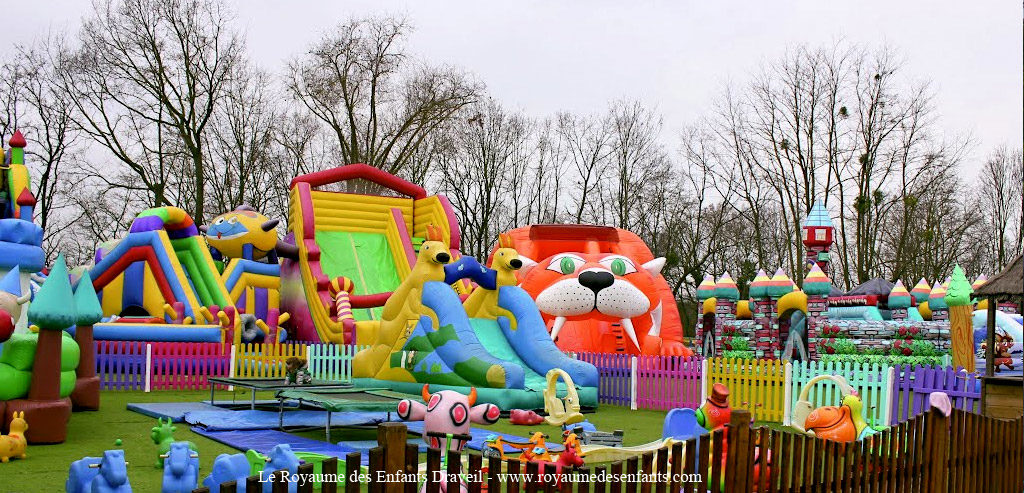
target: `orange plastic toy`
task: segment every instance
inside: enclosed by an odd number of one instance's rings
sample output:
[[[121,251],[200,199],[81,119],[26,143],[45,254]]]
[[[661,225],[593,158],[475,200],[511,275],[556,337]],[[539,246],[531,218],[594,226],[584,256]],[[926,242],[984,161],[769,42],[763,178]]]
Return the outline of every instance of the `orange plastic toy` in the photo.
[[[697,422],[706,429],[711,430],[716,429],[724,425],[730,421],[731,413],[731,407],[728,402],[729,390],[724,384],[719,383],[715,383],[712,387],[711,393],[704,404],[696,411]]]

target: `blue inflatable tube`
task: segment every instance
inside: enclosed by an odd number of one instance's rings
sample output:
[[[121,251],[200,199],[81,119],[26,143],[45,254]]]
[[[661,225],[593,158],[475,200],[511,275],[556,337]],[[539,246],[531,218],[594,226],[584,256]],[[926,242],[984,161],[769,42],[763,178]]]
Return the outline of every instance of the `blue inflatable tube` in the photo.
[[[424,283],[422,297],[423,305],[435,312],[440,328],[450,325],[455,329],[458,340],[451,340],[440,346],[435,347],[435,351],[451,368],[455,368],[457,364],[474,357],[486,363],[500,365],[505,371],[506,388],[523,389],[525,384],[525,373],[523,369],[511,362],[500,360],[490,354],[476,336],[470,325],[469,318],[458,297],[448,284],[441,282],[431,281]],[[470,379],[470,375],[459,375]],[[484,379],[484,374],[477,376]]]
[[[183,342],[221,342],[221,327],[213,325],[146,324],[113,323],[101,323],[94,325],[93,340],[116,341]],[[73,336],[74,327],[68,330]]]
[[[504,317],[499,317],[498,322],[511,346],[525,363],[535,372],[542,375],[555,368],[560,368],[570,375],[576,385],[582,387],[598,387],[598,371],[596,367],[586,362],[570,358],[560,350],[551,339],[540,313],[533,299],[523,290],[516,286],[504,286],[499,289],[498,305],[511,313],[516,319],[516,330],[512,330],[509,320]]]

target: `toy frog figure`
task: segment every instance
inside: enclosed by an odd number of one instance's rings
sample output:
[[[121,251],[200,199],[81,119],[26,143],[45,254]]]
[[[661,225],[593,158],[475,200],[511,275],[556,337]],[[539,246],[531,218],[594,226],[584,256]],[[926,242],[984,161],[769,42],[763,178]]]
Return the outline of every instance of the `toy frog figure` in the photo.
[[[724,384],[719,383],[715,383],[712,387],[711,393],[704,404],[700,408],[696,410],[696,417],[699,424],[708,430],[713,430],[725,425],[730,421],[731,415],[731,408],[728,402],[729,390]]]
[[[312,383],[312,377],[307,367],[307,361],[304,359],[296,357],[289,357],[286,361],[286,384],[291,385],[307,385]]]

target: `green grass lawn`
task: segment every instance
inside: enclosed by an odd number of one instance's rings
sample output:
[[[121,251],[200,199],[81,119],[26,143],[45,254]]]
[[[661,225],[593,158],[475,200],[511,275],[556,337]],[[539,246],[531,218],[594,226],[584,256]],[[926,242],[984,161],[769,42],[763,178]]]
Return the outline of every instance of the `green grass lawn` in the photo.
[[[209,391],[161,391],[146,393],[139,391],[103,391],[100,411],[74,413],[69,424],[67,442],[56,445],[29,445],[27,459],[0,464],[0,493],[25,493],[62,492],[70,463],[85,456],[100,456],[104,450],[115,448],[115,439],[121,439],[128,465],[129,480],[136,492],[158,492],[162,478],[162,470],[155,467],[156,447],[150,439],[150,429],[157,424],[155,419],[127,410],[126,403],[133,402],[199,401],[209,398]],[[660,439],[665,412],[645,410],[632,411],[625,407],[605,405],[596,413],[586,416],[601,431],[621,429],[625,432],[624,444],[628,446],[646,443]],[[239,451],[193,433],[186,424],[177,423],[176,439],[193,441],[198,446],[201,466],[200,479],[210,472],[213,460],[220,454]],[[535,426],[516,426],[503,419],[489,428],[497,434],[525,436],[535,431],[547,433],[555,441],[560,434],[560,428],[544,424]],[[372,429],[335,429],[331,432],[333,441],[374,439],[377,433]],[[324,441],[324,431],[320,429],[295,434]],[[240,404],[249,402],[250,393],[240,390],[234,394]],[[270,399],[272,393],[257,393],[257,399]],[[218,400],[228,398],[228,392],[217,392]]]
[[[55,445],[29,445],[27,459],[0,464],[0,493],[23,493],[62,492],[70,463],[85,456],[100,456],[104,450],[115,448],[115,439],[121,439],[128,466],[129,479],[136,492],[158,492],[162,478],[162,470],[155,467],[156,447],[150,439],[150,429],[157,424],[155,419],[127,410],[126,403],[133,402],[198,401],[210,398],[208,391],[161,391],[146,393],[139,391],[103,391],[101,398],[101,411],[73,413],[68,429],[67,442]],[[660,439],[664,412],[639,410],[635,411],[616,406],[602,406],[599,412],[587,416],[601,430],[623,429],[625,433],[625,443],[632,446]],[[198,446],[201,466],[200,478],[209,473],[213,461],[219,454],[240,452],[193,433],[186,424],[177,423],[176,439],[192,441]],[[561,433],[557,427],[545,425],[531,426],[516,426],[504,419],[490,427],[498,434],[526,435],[534,431],[541,431],[555,438]],[[336,429],[332,431],[332,441],[375,439],[375,430]],[[319,440],[325,440],[324,430],[312,430],[296,434]],[[240,403],[247,402],[250,394],[246,391],[237,391],[236,396]],[[258,393],[256,398],[272,398],[271,393]],[[218,400],[226,398],[229,393],[217,392]]]

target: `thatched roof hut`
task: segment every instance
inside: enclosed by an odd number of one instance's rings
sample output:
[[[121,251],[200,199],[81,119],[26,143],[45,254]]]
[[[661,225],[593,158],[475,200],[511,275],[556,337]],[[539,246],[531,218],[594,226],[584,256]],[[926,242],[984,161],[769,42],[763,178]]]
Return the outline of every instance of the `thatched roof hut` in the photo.
[[[1019,296],[1024,295],[1024,261],[1022,256],[1018,255],[1010,264],[998,274],[991,278],[975,292],[978,297],[988,297]]]
[[[1024,380],[1020,377],[1012,377],[994,376],[994,357],[996,314],[996,301],[1000,298],[1019,298],[1024,296],[1024,260],[1018,255],[1010,264],[976,291],[978,297],[989,298],[987,313],[986,370],[983,380],[982,403],[982,411],[984,415],[992,417],[1014,419],[1024,414]]]

